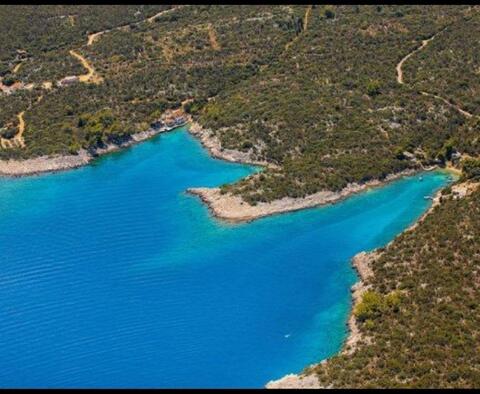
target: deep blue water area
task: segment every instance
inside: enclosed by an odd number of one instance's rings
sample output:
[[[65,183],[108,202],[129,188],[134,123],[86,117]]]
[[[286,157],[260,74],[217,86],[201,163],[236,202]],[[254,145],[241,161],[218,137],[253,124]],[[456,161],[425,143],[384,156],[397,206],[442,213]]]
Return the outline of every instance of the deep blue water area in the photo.
[[[346,324],[351,306],[350,286],[357,280],[349,259],[356,253],[384,245],[416,220],[432,203],[423,196],[430,195],[448,182],[447,174],[435,172],[405,178],[380,188],[372,189],[334,205],[263,218],[249,223],[233,224],[214,219],[199,198],[184,193],[188,187],[216,186],[237,180],[260,169],[213,159],[189,133],[180,129],[117,153],[102,157],[91,165],[73,171],[14,179],[0,178],[0,387],[259,387],[288,373],[296,372],[339,351],[347,334]]]

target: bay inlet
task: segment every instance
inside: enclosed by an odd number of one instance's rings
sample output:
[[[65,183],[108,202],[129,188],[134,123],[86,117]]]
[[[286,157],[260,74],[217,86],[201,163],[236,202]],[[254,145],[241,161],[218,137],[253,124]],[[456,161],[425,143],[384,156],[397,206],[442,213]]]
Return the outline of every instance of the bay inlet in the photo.
[[[295,373],[338,352],[346,336],[351,302],[350,286],[358,280],[349,260],[357,253],[385,245],[419,218],[432,203],[427,198],[450,181],[447,173],[435,171],[401,179],[384,186],[366,191],[333,205],[266,217],[247,223],[228,223],[215,219],[199,199],[184,192],[191,187],[215,187],[247,176],[259,168],[213,159],[186,130],[180,129],[99,159],[87,166],[70,171],[16,179],[0,178],[0,248],[1,252],[0,287],[0,387],[263,387],[265,383],[289,373]]]

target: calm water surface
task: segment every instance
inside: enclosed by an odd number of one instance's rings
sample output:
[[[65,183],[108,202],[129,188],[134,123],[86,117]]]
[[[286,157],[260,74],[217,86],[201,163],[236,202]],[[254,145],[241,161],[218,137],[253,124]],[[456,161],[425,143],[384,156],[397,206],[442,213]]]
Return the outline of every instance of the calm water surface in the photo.
[[[302,369],[337,352],[347,334],[346,323],[350,307],[350,287],[357,279],[348,259],[358,252],[384,245],[416,219],[431,205],[425,198],[447,183],[447,175],[438,172],[407,178],[351,198],[337,205],[270,217],[245,224],[226,224],[210,217],[208,209],[195,197],[184,194],[187,187],[214,186],[234,181],[255,171],[252,167],[228,163],[210,158],[198,142],[182,129],[99,160],[92,165],[74,171],[19,179],[0,179],[0,387],[261,387],[268,381]]]

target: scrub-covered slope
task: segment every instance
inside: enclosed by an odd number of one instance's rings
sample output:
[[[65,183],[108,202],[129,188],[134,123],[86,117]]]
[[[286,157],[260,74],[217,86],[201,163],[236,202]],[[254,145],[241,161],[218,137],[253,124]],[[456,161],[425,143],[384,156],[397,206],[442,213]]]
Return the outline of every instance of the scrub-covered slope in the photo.
[[[479,310],[480,288],[480,190],[477,183],[468,183],[444,192],[442,201],[424,221],[411,231],[404,233],[378,255],[372,258],[369,264],[374,273],[364,282],[369,288],[363,296],[362,301],[354,310],[362,338],[353,353],[346,352],[314,368],[322,386],[347,387],[480,387],[480,354],[479,350],[480,318]]]
[[[252,148],[254,157],[276,163],[281,167],[227,189],[243,196],[248,202],[269,201],[286,196],[301,197],[323,189],[340,190],[350,182],[361,182],[418,165],[416,158],[425,165],[444,161],[448,149],[452,149],[451,142],[463,124],[472,121],[456,109],[435,97],[421,94],[415,84],[397,82],[396,66],[404,56],[416,49],[422,41],[448,26],[462,25],[475,16],[477,11],[453,7],[345,7],[315,7],[310,14],[308,28],[279,58],[276,62],[250,79],[235,86],[234,92],[225,91],[207,105],[200,119],[207,126],[215,129],[225,147],[246,150]],[[406,63],[416,64],[417,58],[413,55]],[[404,71],[406,81],[412,78]]]
[[[207,100],[235,84],[252,76],[260,66],[273,62],[283,46],[295,36],[295,28],[288,24],[295,18],[282,7],[239,7],[141,6],[75,7],[30,7],[25,15],[22,7],[1,7],[0,20],[18,20],[25,24],[41,24],[44,20],[49,21],[43,29],[38,26],[38,38],[31,43],[25,36],[23,41],[16,41],[15,50],[3,53],[2,90],[0,97],[2,138],[12,139],[18,126],[16,118],[19,111],[25,111],[26,129],[24,135],[26,146],[21,148],[0,149],[0,158],[27,158],[43,155],[75,153],[80,149],[125,139],[132,133],[144,130],[168,108],[177,108],[188,99],[194,99],[189,105],[194,110],[205,104]],[[74,24],[69,24],[65,18],[76,13]],[[100,23],[101,15],[111,14],[105,23]],[[48,45],[43,42],[48,39],[55,41]],[[103,34],[90,35],[105,30]],[[35,30],[28,35],[35,37]]]

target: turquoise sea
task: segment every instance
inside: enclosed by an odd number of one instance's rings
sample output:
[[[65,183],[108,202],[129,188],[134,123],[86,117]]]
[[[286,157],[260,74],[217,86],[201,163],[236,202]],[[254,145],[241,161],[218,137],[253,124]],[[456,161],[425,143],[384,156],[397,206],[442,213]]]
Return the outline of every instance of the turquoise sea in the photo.
[[[358,252],[384,245],[418,218],[432,203],[423,196],[430,195],[449,181],[445,173],[435,172],[407,178],[353,197],[335,205],[274,216],[243,224],[230,224],[214,219],[199,199],[184,193],[188,187],[213,186],[234,181],[258,169],[213,159],[187,131],[180,129],[123,151],[103,157],[91,165],[67,172],[15,179],[0,179],[0,387],[263,387],[268,381],[298,371],[339,351],[347,333],[346,324],[351,304],[350,287],[357,279],[349,259]]]

